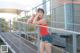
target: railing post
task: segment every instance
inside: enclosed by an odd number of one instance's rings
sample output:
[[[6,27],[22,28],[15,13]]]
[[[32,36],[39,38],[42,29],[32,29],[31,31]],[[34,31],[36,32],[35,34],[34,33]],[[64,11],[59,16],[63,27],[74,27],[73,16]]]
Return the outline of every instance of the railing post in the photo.
[[[72,47],[72,53],[77,53],[77,38],[76,34],[73,34],[72,39],[72,44],[73,42]]]
[[[38,52],[36,53],[40,53],[40,38],[38,33],[38,40],[37,38],[38,42],[38,45],[37,43],[38,48]]]
[[[40,53],[40,36],[39,31],[39,27],[38,25],[36,31],[38,36],[37,37],[37,46],[38,50],[37,53]]]
[[[11,17],[10,19],[10,33],[12,29],[11,22]]]

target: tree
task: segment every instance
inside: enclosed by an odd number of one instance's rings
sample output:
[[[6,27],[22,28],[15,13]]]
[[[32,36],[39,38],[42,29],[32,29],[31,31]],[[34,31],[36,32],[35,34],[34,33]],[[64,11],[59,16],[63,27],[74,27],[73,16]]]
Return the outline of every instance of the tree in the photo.
[[[9,32],[9,25],[7,21],[4,21],[6,20],[1,18],[1,31],[4,32]]]

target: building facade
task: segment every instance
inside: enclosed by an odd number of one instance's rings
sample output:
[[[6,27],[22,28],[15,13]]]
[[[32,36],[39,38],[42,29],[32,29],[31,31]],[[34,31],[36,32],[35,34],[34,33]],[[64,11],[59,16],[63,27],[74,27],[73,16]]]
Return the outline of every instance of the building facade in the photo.
[[[52,23],[52,27],[56,28],[60,28],[70,30],[71,31],[80,32],[80,0],[51,0],[51,10],[52,8],[51,13]],[[71,42],[72,40],[71,36],[70,38],[66,39],[68,44],[67,46],[68,46],[67,50],[68,48],[70,52],[72,48],[70,49],[69,45],[73,43]],[[77,36],[77,46],[78,50],[76,51],[80,51],[79,48],[80,50],[80,46],[79,39],[80,41],[80,36]],[[72,47],[72,46],[71,45],[71,47]]]

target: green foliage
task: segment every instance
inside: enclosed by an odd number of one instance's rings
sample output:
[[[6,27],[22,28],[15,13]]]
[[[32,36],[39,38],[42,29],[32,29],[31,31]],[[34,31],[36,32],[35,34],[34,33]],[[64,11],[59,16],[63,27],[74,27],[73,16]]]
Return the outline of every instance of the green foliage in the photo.
[[[13,28],[12,26],[13,30],[27,31],[34,31],[34,25],[30,25],[32,24],[28,25],[21,23],[13,21]]]
[[[18,22],[13,21],[13,23],[12,27],[14,31],[17,30],[18,30],[17,23]]]
[[[12,26],[13,30],[17,30],[24,31],[34,31],[34,26],[33,25],[29,25],[18,22],[15,22],[15,20],[13,20],[13,25]],[[25,22],[26,22],[27,18],[31,16],[26,16],[28,17],[22,17],[18,19],[18,21]]]
[[[4,21],[6,20],[1,18],[1,22],[0,20],[1,24],[1,31],[4,32],[8,32],[9,30],[9,25],[7,21]]]
[[[30,30],[30,32],[35,30],[35,28],[34,24],[31,24],[27,26],[28,30],[29,32]]]

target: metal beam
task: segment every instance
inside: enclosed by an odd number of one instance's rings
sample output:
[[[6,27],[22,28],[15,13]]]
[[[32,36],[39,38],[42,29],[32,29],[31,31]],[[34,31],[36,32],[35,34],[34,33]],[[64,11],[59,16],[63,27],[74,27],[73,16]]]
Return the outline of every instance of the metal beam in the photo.
[[[47,12],[46,3],[45,3],[46,1],[47,0],[43,0],[43,4],[44,3],[46,4],[44,4],[43,5],[43,8],[45,12],[45,16]]]

